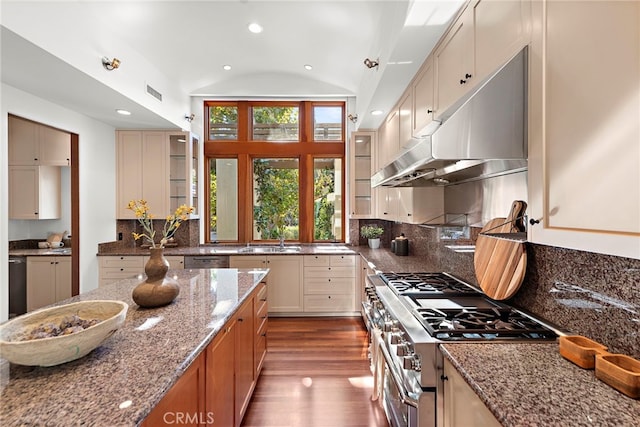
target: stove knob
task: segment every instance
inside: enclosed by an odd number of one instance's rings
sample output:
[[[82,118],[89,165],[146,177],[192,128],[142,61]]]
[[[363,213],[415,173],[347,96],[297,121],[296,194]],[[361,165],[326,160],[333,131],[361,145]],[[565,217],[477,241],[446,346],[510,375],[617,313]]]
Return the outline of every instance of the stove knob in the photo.
[[[408,356],[409,354],[409,349],[407,343],[402,343],[397,345],[396,354],[399,356]]]
[[[403,359],[403,368],[408,370],[421,371],[421,365],[419,357],[416,355],[412,355],[410,356],[405,356]]]
[[[398,323],[397,322],[393,320],[385,320],[383,327],[383,331],[386,332],[391,332],[397,330],[398,330],[396,323]]]

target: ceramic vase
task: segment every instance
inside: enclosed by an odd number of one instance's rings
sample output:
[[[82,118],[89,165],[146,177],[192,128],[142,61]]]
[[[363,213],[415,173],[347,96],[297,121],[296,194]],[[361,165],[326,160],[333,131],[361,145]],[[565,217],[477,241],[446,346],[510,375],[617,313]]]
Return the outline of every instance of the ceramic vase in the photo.
[[[375,249],[379,248],[380,246],[380,238],[377,238],[373,239],[368,239],[368,244],[370,248]]]
[[[176,280],[165,276],[169,268],[169,263],[163,254],[163,248],[150,248],[150,257],[145,266],[146,280],[135,287],[132,293],[132,297],[135,303],[142,307],[157,307],[166,305],[172,302],[179,294],[179,286]]]

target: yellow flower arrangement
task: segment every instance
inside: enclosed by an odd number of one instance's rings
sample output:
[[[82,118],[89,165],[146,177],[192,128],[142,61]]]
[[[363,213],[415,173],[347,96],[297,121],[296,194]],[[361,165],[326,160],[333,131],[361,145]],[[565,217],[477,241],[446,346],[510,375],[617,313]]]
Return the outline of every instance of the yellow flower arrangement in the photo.
[[[150,213],[146,200],[131,200],[127,206],[127,209],[132,210],[136,218],[142,226],[145,232],[141,233],[132,232],[132,234],[135,240],[143,238],[149,241],[152,248],[156,248],[155,235],[155,231],[153,228],[153,223],[154,215]],[[162,249],[167,242],[175,233],[180,226],[182,222],[188,219],[190,214],[194,212],[194,207],[185,205],[180,205],[175,212],[166,217],[161,240],[158,247]]]

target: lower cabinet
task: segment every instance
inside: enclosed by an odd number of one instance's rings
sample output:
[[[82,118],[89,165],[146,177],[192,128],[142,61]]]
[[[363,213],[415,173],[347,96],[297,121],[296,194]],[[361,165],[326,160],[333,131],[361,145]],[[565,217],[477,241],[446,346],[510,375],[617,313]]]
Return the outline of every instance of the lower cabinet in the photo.
[[[205,398],[206,394],[205,389],[205,354],[201,353],[194,361],[142,423],[142,427],[150,427],[174,425],[191,426],[211,425],[215,421],[212,415],[206,412]]]
[[[255,331],[254,316],[254,307],[253,309],[254,297],[244,303],[237,312],[235,337],[236,341],[235,374],[235,409],[236,425],[239,425],[242,418],[247,409],[256,380],[254,359],[255,355],[254,342]]]
[[[501,424],[490,411],[449,361],[444,359],[444,376],[443,380],[444,386],[444,422],[438,424],[446,427],[454,427],[458,426],[473,427],[499,427]]]
[[[230,256],[230,268],[269,268],[269,273],[267,276],[267,284],[270,313],[298,313],[303,311],[303,296],[302,292],[303,272],[303,256],[299,255],[277,255],[269,256],[247,255],[248,256],[241,255],[237,256]]]
[[[310,255],[304,257],[304,312],[351,312],[356,311],[356,255]]]
[[[142,423],[142,427],[168,426],[173,425],[202,426],[212,425],[227,427],[239,427],[248,407],[266,354],[267,300],[267,285],[263,282],[256,287],[252,294],[240,307],[201,354],[197,358],[192,365],[170,390]]]
[[[144,267],[150,256],[132,255],[134,256],[99,256],[99,286],[103,286],[107,284],[121,279],[133,277],[144,273]],[[184,269],[184,256],[178,256],[166,255],[165,257],[168,261],[170,265],[170,269]]]
[[[235,319],[231,319],[218,334],[211,344],[206,348],[206,412],[213,417],[214,425],[234,427],[235,414],[234,405],[235,398],[234,373],[236,348],[235,343]]]
[[[72,297],[71,284],[71,256],[29,256],[27,259],[27,311],[31,311],[68,298]]]

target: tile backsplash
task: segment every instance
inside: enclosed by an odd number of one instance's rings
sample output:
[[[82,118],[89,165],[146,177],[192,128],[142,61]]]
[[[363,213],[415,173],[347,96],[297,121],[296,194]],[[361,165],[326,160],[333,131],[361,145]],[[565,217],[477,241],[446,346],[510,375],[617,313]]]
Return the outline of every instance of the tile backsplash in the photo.
[[[516,294],[506,302],[533,314],[575,334],[583,335],[609,347],[609,351],[621,353],[640,358],[640,260],[612,256],[529,243],[527,243],[527,271],[522,285]],[[423,258],[426,266],[451,273],[464,280],[477,286],[473,262],[473,253],[457,253],[445,247],[453,242],[439,240],[437,229],[408,224],[394,223],[387,221],[362,220],[351,222],[352,241],[367,244],[354,231],[359,229],[359,224],[376,222],[385,228],[381,246],[389,248],[392,237],[404,233],[410,242],[410,255]],[[480,228],[473,227],[470,240],[454,242],[460,244],[474,243]]]

